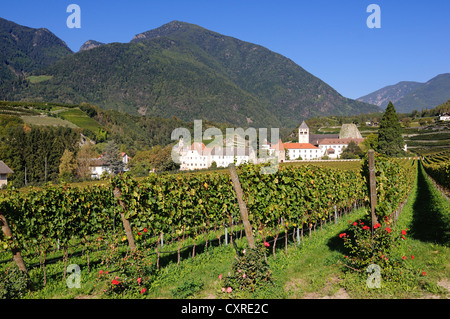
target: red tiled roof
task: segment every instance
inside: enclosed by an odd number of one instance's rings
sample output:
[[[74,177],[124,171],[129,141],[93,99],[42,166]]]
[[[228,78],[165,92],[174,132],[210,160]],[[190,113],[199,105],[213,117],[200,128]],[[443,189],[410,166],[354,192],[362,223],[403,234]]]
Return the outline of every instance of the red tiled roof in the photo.
[[[200,150],[198,149],[204,150],[206,147],[204,143],[194,142],[191,146],[191,150],[195,150],[193,149]]]
[[[283,141],[282,143],[281,139],[279,139],[278,143],[273,145],[272,144],[270,148],[273,149],[278,150],[282,150],[286,149],[284,147]]]
[[[317,149],[319,148],[309,143],[284,143],[283,145],[285,149]]]

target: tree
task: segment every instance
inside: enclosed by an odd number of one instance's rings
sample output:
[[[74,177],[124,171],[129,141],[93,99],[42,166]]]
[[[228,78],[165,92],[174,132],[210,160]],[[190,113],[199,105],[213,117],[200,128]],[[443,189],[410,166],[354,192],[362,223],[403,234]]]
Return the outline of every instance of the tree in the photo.
[[[78,164],[77,175],[83,179],[87,179],[89,177],[90,173],[90,164],[91,162],[97,155],[93,145],[89,142],[86,142],[81,148],[78,152],[76,159]]]
[[[66,181],[73,177],[78,167],[77,162],[75,158],[74,153],[66,149],[63,154],[60,161],[59,171],[59,175],[62,180]]]
[[[342,159],[352,159],[359,158],[362,153],[361,149],[354,141],[350,141],[346,148],[343,149],[341,156]]]
[[[380,122],[380,126],[378,132],[378,152],[390,156],[400,156],[404,154],[403,148],[405,143],[401,135],[401,128],[397,114],[393,104],[390,101]]]
[[[109,168],[111,172],[111,173],[116,174],[124,170],[124,164],[122,160],[121,154],[116,143],[113,141],[109,141],[105,148],[104,153],[104,157],[105,163]]]
[[[372,133],[368,135],[361,144],[362,148],[363,147],[362,151],[365,153],[370,149],[377,150],[378,148],[378,136],[375,134]]]

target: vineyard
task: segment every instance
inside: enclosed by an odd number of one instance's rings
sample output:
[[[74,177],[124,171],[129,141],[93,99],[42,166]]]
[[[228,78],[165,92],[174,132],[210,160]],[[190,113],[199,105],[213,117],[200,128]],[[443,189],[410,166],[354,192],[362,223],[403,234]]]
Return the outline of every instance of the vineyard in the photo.
[[[446,192],[449,192],[450,188],[450,150],[441,150],[441,151],[424,155],[423,156],[423,164],[426,171],[429,176],[434,179],[436,183],[443,187]]]
[[[166,239],[175,238],[182,240],[188,238],[196,239],[213,230],[224,229],[224,225],[240,225],[240,220],[235,193],[229,175],[213,173],[198,175],[153,175],[138,181],[126,175],[114,177],[105,185],[79,188],[68,185],[49,185],[41,189],[31,189],[27,192],[12,191],[3,197],[1,203],[1,210],[6,216],[14,235],[14,240],[5,245],[18,247],[23,250],[33,250],[45,255],[57,245],[65,249],[70,241],[78,241],[88,249],[100,238],[113,240],[112,235],[123,236],[120,227],[120,213],[129,221],[135,235],[144,230],[156,236],[163,234]],[[250,165],[239,168],[239,176],[242,182],[249,211],[249,219],[264,236],[274,236],[284,227],[307,224],[310,229],[334,214],[334,206],[339,210],[350,209],[355,203],[364,199],[363,181],[359,174],[355,172],[304,166],[296,168],[287,167],[282,169],[276,174],[260,174],[260,167]],[[114,196],[115,191],[120,192],[120,196]]]
[[[11,258],[11,253],[20,252],[27,268],[39,266],[41,270],[38,280],[41,288],[47,284],[45,264],[55,259],[63,261],[65,279],[70,257],[82,254],[86,259],[89,270],[89,256],[103,250],[101,265],[119,269],[133,268],[134,274],[146,279],[148,290],[160,270],[160,256],[166,247],[175,248],[176,264],[180,264],[182,258],[194,258],[202,252],[209,254],[208,245],[222,245],[224,241],[236,243],[238,235],[241,239],[243,228],[235,191],[229,174],[212,172],[203,174],[181,175],[151,175],[147,178],[136,180],[125,174],[114,177],[105,184],[86,187],[77,187],[70,185],[47,185],[42,188],[31,188],[24,192],[14,190],[0,195],[0,214],[4,219],[3,226],[8,225],[12,233],[10,237],[0,233],[0,259],[6,261]],[[261,166],[244,165],[237,168],[250,223],[253,228],[253,234],[259,246],[271,246],[270,254],[276,259],[277,239],[284,238],[284,255],[288,254],[288,241],[297,244],[327,223],[355,208],[369,205],[368,165],[367,159],[362,162],[361,171],[336,169],[311,165],[281,166],[275,174],[262,174]],[[376,179],[378,202],[376,213],[379,220],[396,220],[407,198],[415,179],[417,168],[417,161],[406,159],[391,159],[378,155],[376,159]],[[105,292],[118,294],[128,290],[124,279],[119,290],[119,281],[115,280]],[[151,254],[152,262],[136,265]]]

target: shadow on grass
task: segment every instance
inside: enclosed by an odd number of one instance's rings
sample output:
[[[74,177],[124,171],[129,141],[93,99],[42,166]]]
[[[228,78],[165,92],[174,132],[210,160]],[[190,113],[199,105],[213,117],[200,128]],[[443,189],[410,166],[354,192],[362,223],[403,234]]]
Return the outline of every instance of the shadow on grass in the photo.
[[[446,219],[445,214],[449,214],[449,212],[445,212],[446,207],[438,191],[426,176],[423,167],[420,165],[418,169],[417,188],[416,198],[413,199],[413,218],[410,230],[413,238],[426,242],[431,242],[444,245],[449,245],[450,241],[450,231],[448,223],[448,216]]]

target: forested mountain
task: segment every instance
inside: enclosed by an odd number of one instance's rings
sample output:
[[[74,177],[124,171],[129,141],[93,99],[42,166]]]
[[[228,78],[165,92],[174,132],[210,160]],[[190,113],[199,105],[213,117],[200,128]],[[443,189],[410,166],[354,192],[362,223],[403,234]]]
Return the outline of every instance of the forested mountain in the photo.
[[[396,110],[401,113],[409,113],[415,110],[429,109],[441,104],[450,99],[450,73],[445,73],[437,76],[424,83],[416,82],[400,82],[394,85],[388,86],[362,97],[357,100],[377,105],[384,108],[388,105],[389,101],[392,101],[395,105]]]
[[[22,26],[10,21],[0,18],[0,94],[3,86],[6,90],[11,90],[13,86],[12,81],[17,80],[33,71],[47,66],[52,64],[64,56],[71,55],[73,52],[69,49],[65,43],[48,30],[44,28],[36,29]]]
[[[52,65],[34,72],[38,81],[24,83],[18,91],[10,92],[3,97],[12,100],[23,99],[70,103],[92,102],[104,109],[111,109],[136,114],[166,117],[176,116],[185,121],[199,119],[230,123],[235,126],[274,127],[295,127],[305,118],[326,113],[340,115],[379,111],[378,107],[343,97],[331,87],[290,60],[261,46],[216,33],[195,25],[174,21],[156,29],[136,35],[130,43],[113,43],[100,46],[65,57]]]

